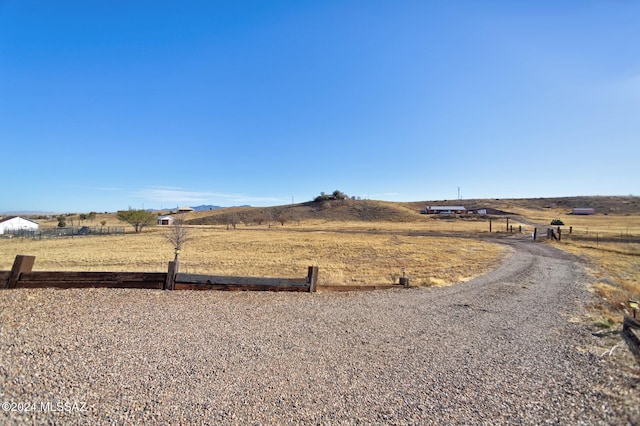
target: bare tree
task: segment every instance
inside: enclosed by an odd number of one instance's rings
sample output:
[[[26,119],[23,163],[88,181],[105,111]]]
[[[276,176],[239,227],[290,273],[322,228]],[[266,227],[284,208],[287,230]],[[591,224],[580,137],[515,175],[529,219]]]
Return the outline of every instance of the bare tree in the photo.
[[[283,226],[287,220],[287,216],[283,210],[279,208],[278,208],[274,210],[274,220],[278,222]]]
[[[254,220],[257,225],[262,225],[265,220],[265,215],[263,211],[262,211],[260,212],[259,212],[255,215]]]
[[[174,261],[177,261],[180,252],[186,243],[191,240],[191,236],[189,230],[186,226],[185,220],[180,216],[176,216],[168,232],[165,236],[166,240],[172,244],[174,248],[175,252],[175,257]]]
[[[235,231],[237,225],[240,220],[238,213],[234,211],[235,212],[231,212],[226,215],[226,220],[227,230],[230,229],[230,225],[232,226]]]

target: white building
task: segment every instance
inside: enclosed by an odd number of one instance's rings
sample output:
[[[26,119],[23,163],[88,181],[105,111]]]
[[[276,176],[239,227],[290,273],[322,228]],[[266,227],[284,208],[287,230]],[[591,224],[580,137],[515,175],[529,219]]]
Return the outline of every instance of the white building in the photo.
[[[173,216],[167,216],[169,215],[165,216],[162,216],[158,217],[157,224],[162,226],[173,225],[175,220]]]
[[[573,208],[572,210],[572,214],[575,215],[591,215],[595,214],[595,209],[593,208]]]
[[[421,210],[421,214],[463,214],[467,213],[466,207],[462,206],[427,206],[426,208]]]
[[[19,217],[9,217],[4,219],[0,220],[0,234],[3,234],[7,232],[12,232],[20,230],[30,231],[34,231],[39,229],[39,224],[31,220]]]

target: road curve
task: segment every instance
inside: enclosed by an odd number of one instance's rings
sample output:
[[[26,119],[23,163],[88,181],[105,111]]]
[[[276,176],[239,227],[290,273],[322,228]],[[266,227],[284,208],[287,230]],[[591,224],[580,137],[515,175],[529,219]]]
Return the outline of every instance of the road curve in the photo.
[[[592,297],[588,291],[589,279],[580,260],[548,245],[515,238],[500,239],[512,253],[494,272],[452,287],[337,294],[230,293],[220,292],[167,292],[107,289],[73,290],[14,290],[0,292],[0,400],[24,402],[61,401],[86,403],[88,412],[53,412],[40,409],[26,413],[0,411],[0,423],[163,424],[640,424],[637,372],[620,371],[611,356],[601,354],[602,341],[586,326],[577,322]]]

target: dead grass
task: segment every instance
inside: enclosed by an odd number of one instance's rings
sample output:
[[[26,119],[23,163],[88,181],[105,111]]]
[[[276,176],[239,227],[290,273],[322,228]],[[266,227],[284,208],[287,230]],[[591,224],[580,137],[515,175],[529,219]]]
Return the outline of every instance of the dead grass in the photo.
[[[396,280],[405,266],[413,285],[447,285],[468,279],[488,271],[501,259],[503,252],[500,246],[471,239],[420,236],[420,234],[481,235],[489,233],[489,218],[446,218],[419,214],[419,209],[434,202],[394,203],[362,200],[357,202],[308,203],[272,208],[241,208],[187,213],[186,221],[211,221],[211,225],[191,227],[194,239],[181,252],[181,268],[183,272],[257,276],[298,277],[306,273],[306,267],[312,264],[320,266],[320,284],[385,284]],[[625,236],[640,236],[640,199],[636,197],[571,197],[554,199],[491,200],[465,200],[459,202],[469,208],[491,207],[517,214],[534,223],[547,224],[557,217],[564,222],[561,248],[589,259],[596,281],[593,289],[602,302],[593,307],[601,322],[611,324],[619,321],[629,298],[640,298],[640,244],[627,244]],[[165,271],[169,260],[173,259],[173,249],[163,236],[163,230],[153,227],[140,234],[134,234],[132,228],[118,221],[114,213],[98,215],[93,221],[80,223],[76,214],[73,226],[96,226],[124,226],[127,232],[125,236],[91,237],[40,241],[0,238],[0,269],[9,269],[16,254],[37,255],[35,270],[122,271]],[[588,216],[570,215],[571,207],[594,207],[599,214]],[[506,218],[492,218],[492,233],[507,233]],[[234,212],[246,220],[238,222],[236,231],[226,231],[225,221]],[[245,219],[257,214],[272,218],[270,226]],[[275,222],[273,209],[284,212],[288,219],[284,227]],[[57,227],[57,219],[37,220],[43,228]],[[515,230],[522,224],[524,232],[531,232],[531,228],[513,218],[508,222]],[[577,236],[594,236],[602,237],[599,241],[578,241]],[[576,239],[567,234],[570,226]]]
[[[621,322],[622,316],[631,314],[628,308],[628,299],[640,299],[640,244],[634,242],[640,234],[640,215],[636,213],[614,214],[599,214],[582,216],[568,214],[570,210],[563,208],[552,208],[539,210],[525,209],[515,207],[514,211],[537,223],[548,223],[555,218],[561,219],[564,223],[562,227],[563,239],[559,246],[567,251],[586,258],[591,266],[591,272],[597,280],[592,290],[600,297],[593,307],[597,322],[604,324],[616,324]],[[568,234],[571,226],[572,233]]]
[[[499,245],[468,239],[409,236],[392,232],[416,230],[416,223],[342,223],[302,222],[298,225],[279,227],[239,226],[237,230],[226,230],[225,226],[190,226],[193,239],[181,252],[181,272],[232,275],[285,277],[300,277],[305,275],[307,266],[316,265],[320,268],[319,284],[390,284],[393,277],[399,276],[403,267],[407,270],[412,285],[447,285],[466,280],[490,270],[502,258],[503,250]],[[50,240],[8,239],[0,240],[0,269],[10,269],[16,254],[36,255],[35,270],[118,271],[165,271],[169,260],[173,259],[173,249],[164,237],[165,230],[154,227],[140,234],[99,237],[90,236]]]
[[[603,320],[611,324],[622,322],[621,314],[630,315],[628,300],[640,298],[640,244],[612,243],[602,243],[598,244],[569,241],[561,243],[560,247],[572,253],[587,258],[591,266],[591,272],[597,280],[592,289],[599,297],[599,301],[594,306],[595,313]]]

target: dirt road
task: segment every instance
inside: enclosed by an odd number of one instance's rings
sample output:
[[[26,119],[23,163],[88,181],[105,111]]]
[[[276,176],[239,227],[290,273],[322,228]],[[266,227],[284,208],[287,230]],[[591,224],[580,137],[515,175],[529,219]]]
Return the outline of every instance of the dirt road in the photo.
[[[31,412],[0,411],[0,423],[142,424],[526,424],[640,424],[640,404],[637,368],[620,369],[615,359],[629,349],[623,346],[603,355],[616,341],[595,337],[591,328],[579,322],[591,297],[583,264],[577,259],[547,245],[523,239],[502,239],[514,254],[495,272],[453,287],[339,294],[226,293],[222,292],[170,292],[106,289],[84,290],[14,290],[0,292],[0,402],[30,402],[38,404]],[[43,411],[41,403],[85,403],[85,411]]]

